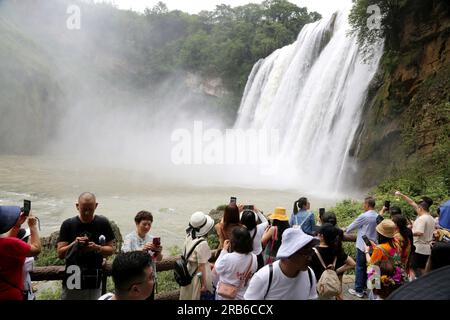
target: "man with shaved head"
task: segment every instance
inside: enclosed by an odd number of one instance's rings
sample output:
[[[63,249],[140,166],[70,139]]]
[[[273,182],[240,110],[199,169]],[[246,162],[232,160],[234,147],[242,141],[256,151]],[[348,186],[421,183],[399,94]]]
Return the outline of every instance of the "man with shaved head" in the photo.
[[[57,246],[58,258],[66,260],[66,272],[62,290],[62,300],[97,300],[101,295],[101,284],[103,259],[113,254],[115,250],[113,242],[115,238],[110,224],[107,218],[94,214],[98,206],[94,193],[84,192],[79,197],[76,205],[79,215],[64,221],[61,227]]]

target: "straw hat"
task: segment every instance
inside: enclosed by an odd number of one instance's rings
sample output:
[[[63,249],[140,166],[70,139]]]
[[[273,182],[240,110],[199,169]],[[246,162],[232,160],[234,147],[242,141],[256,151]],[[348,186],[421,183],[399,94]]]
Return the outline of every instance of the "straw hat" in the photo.
[[[395,224],[392,220],[388,219],[384,219],[381,223],[377,225],[376,230],[379,233],[384,236],[388,238],[394,238],[394,237],[396,230],[396,226]]]
[[[268,218],[271,220],[288,221],[289,221],[289,219],[286,214],[286,209],[281,207],[276,207],[274,211]]]

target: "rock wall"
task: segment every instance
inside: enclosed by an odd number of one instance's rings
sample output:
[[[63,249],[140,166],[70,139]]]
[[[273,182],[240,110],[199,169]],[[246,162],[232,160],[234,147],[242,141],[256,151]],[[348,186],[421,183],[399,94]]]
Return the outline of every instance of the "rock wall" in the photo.
[[[410,0],[398,16],[400,29],[398,49],[387,48],[379,71],[371,85],[362,120],[351,153],[359,162],[359,186],[372,187],[383,179],[420,159],[431,157],[438,147],[442,145],[442,139],[449,139],[448,122],[450,111],[450,5],[446,0],[434,0],[424,1]],[[434,170],[435,166],[446,166],[446,163],[430,163],[430,167],[423,170]]]
[[[187,73],[185,78],[185,82],[186,86],[194,91],[194,92],[218,98],[223,98],[231,94],[225,87],[221,78],[213,77],[203,77],[199,75],[192,73]]]

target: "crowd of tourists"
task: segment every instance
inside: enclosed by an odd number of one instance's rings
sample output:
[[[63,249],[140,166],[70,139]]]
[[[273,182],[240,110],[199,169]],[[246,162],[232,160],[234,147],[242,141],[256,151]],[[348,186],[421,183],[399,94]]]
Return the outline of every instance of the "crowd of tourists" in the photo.
[[[385,299],[405,284],[416,281],[430,272],[450,265],[450,201],[439,206],[437,219],[429,213],[433,200],[425,196],[416,202],[398,191],[394,194],[411,205],[418,217],[412,221],[397,207],[385,203],[381,211],[377,213],[375,198],[365,198],[361,214],[348,227],[340,228],[335,214],[321,209],[318,214],[314,213],[307,198],[301,198],[295,202],[289,217],[286,208],[278,207],[267,215],[253,205],[239,205],[233,197],[217,224],[211,216],[202,212],[193,212],[188,223],[181,257],[174,264],[174,278],[180,286],[180,300],[344,300],[343,275],[354,269],[354,286],[347,291],[355,297],[376,300]],[[94,194],[86,192],[79,196],[76,206],[78,215],[64,221],[61,226],[56,250],[59,258],[65,261],[65,277],[62,283],[61,300],[154,300],[157,281],[157,262],[164,260],[160,238],[150,235],[154,216],[148,210],[137,213],[134,219],[136,229],[126,236],[120,253],[115,256],[111,269],[115,290],[102,295],[102,282],[106,259],[116,253],[115,235],[108,219],[95,213],[98,203]],[[30,276],[34,259],[42,251],[37,218],[25,208],[0,205],[0,300],[35,300]],[[354,257],[344,249],[343,242],[352,239],[352,232],[357,232]],[[208,237],[213,231],[218,236],[218,248],[210,248]]]

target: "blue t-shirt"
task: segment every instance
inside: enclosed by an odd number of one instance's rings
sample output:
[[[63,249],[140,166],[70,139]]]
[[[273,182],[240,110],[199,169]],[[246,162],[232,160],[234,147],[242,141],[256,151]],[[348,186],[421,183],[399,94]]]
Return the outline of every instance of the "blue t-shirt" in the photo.
[[[378,213],[374,210],[370,210],[358,216],[347,228],[345,232],[349,233],[356,229],[358,230],[357,235],[356,247],[360,250],[364,252],[365,250],[365,243],[361,236],[365,235],[371,240],[376,243],[378,239],[376,230]]]
[[[301,225],[302,231],[308,234],[312,234],[316,226],[315,221],[314,213],[313,212],[309,212],[305,210],[301,210],[296,214],[292,214],[289,222],[291,227],[297,225]]]

